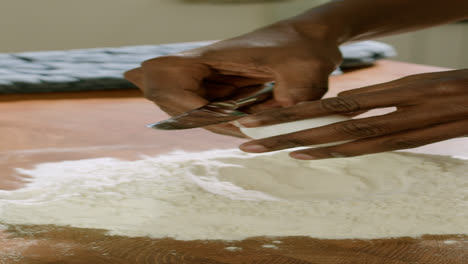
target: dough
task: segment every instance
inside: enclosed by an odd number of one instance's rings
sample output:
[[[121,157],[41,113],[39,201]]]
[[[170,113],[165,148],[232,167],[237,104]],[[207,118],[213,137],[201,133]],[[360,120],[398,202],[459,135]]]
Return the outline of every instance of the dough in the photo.
[[[320,117],[309,119],[296,121],[278,124],[266,126],[250,128],[243,127],[239,126],[240,130],[246,135],[254,139],[259,139],[281,135],[295,132],[312,128],[324,126],[335,123],[344,121],[351,120],[350,118],[344,116],[336,115]],[[308,147],[317,147],[332,146],[348,142],[350,141],[343,141],[339,142],[336,142],[311,146]]]
[[[85,228],[108,229],[110,234],[129,236],[149,236],[155,238],[169,237],[183,240],[204,239],[217,239],[236,240],[254,236],[309,236],[319,238],[377,238],[411,236],[419,236],[425,234],[468,234],[468,161],[446,157],[398,153],[388,153],[351,158],[311,161],[302,161],[288,158],[287,151],[256,155],[244,153],[236,149],[192,153],[180,152],[133,161],[124,161],[111,158],[104,158],[40,164],[32,169],[18,169],[19,173],[32,177],[25,188],[12,191],[0,191],[0,224],[8,225],[21,224],[52,224]]]

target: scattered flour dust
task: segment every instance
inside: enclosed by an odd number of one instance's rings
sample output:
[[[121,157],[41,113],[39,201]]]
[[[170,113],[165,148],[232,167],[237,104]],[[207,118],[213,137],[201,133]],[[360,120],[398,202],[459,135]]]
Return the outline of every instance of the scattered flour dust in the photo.
[[[230,251],[234,251],[232,252],[236,251],[240,251],[243,249],[239,247],[226,247],[223,249]]]
[[[278,249],[278,246],[274,245],[266,244],[261,246],[264,248]]]
[[[238,240],[254,236],[309,236],[319,238],[375,238],[409,236],[419,236],[425,234],[468,234],[468,161],[447,157],[398,153],[388,153],[351,158],[315,161],[301,161],[288,158],[286,151],[257,155],[230,149],[195,153],[177,152],[156,157],[148,157],[135,161],[124,161],[111,158],[104,158],[39,164],[31,170],[17,169],[21,173],[31,177],[30,182],[22,189],[0,192],[0,222],[7,224],[51,224],[87,228],[107,229],[111,235],[138,236],[149,236],[155,238],[169,237],[182,240],[209,239]]]

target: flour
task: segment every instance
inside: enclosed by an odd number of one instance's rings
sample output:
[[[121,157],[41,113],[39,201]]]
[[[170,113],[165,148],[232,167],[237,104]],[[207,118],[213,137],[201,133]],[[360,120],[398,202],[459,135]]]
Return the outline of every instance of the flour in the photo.
[[[342,159],[311,161],[294,160],[287,157],[287,151],[257,155],[244,153],[233,149],[192,153],[180,152],[133,161],[123,161],[111,158],[105,158],[40,164],[31,170],[17,169],[20,173],[31,177],[30,182],[22,189],[11,191],[0,191],[0,222],[6,224],[51,224],[87,228],[107,229],[111,235],[136,236],[149,236],[155,238],[169,237],[182,240],[205,239],[237,240],[255,236],[309,236],[319,238],[376,238],[410,236],[419,236],[425,234],[468,234],[468,161],[454,159],[446,157],[397,153],[389,153]]]
[[[239,247],[226,247],[223,249],[230,251],[240,251],[243,249]]]
[[[278,246],[274,245],[265,244],[267,245],[262,245],[263,248],[278,249]]]

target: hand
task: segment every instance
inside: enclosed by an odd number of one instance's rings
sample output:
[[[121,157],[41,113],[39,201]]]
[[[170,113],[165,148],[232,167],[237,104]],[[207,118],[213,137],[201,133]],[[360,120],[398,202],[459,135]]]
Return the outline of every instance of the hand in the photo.
[[[250,89],[268,82],[276,81],[276,85],[273,99],[250,108],[249,112],[253,113],[268,109],[293,105],[297,103],[321,98],[327,90],[328,84],[328,76],[342,62],[341,54],[335,41],[317,28],[317,36],[305,36],[296,30],[292,24],[285,22],[281,22],[239,37],[223,41],[204,47],[168,56],[156,58],[143,63],[141,67],[130,71],[125,74],[126,78],[140,88],[143,92],[145,97],[154,102],[163,110],[173,116],[199,107],[217,98],[229,96],[246,89]],[[213,131],[225,134],[236,135],[242,135],[237,128],[228,124],[211,127]]]
[[[297,132],[254,141],[243,144],[240,148],[245,151],[259,153],[297,147],[349,140],[354,141],[340,145],[295,151],[289,155],[294,158],[307,160],[354,156],[403,149],[413,148],[432,143],[462,136],[468,135],[468,70],[461,70],[414,75],[390,82],[344,92],[337,97],[304,103],[292,107],[270,110],[238,120],[241,124],[247,127],[268,125],[336,114],[349,114],[378,108],[397,107],[396,111],[384,115],[352,120]]]

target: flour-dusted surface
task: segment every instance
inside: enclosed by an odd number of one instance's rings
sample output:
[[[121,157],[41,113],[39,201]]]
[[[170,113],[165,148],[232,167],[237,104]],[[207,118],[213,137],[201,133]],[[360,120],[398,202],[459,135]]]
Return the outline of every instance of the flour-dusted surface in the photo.
[[[155,238],[169,237],[186,240],[199,239],[222,239],[235,240],[255,236],[310,236],[318,238],[375,238],[409,236],[418,236],[424,234],[468,234],[468,161],[436,156],[396,153],[388,153],[351,158],[316,161],[301,161],[288,158],[286,152],[256,155],[248,154],[233,149],[191,153],[180,152],[134,161],[124,161],[107,158],[41,164],[32,170],[18,169],[20,173],[33,177],[28,185],[20,190],[0,192],[0,222],[7,224],[45,224],[68,225],[76,227],[109,229],[110,234],[130,236],[149,236]]]

